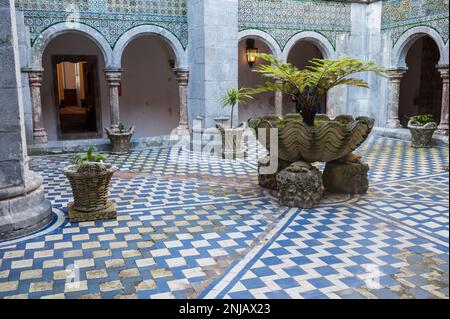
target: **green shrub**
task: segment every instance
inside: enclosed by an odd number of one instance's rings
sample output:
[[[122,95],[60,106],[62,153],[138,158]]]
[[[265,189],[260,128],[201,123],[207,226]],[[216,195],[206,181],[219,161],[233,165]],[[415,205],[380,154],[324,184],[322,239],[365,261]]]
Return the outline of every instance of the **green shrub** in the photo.
[[[424,125],[428,123],[435,122],[433,116],[429,114],[425,114],[427,115],[419,115],[413,116],[409,118],[412,122],[416,122],[422,125]]]

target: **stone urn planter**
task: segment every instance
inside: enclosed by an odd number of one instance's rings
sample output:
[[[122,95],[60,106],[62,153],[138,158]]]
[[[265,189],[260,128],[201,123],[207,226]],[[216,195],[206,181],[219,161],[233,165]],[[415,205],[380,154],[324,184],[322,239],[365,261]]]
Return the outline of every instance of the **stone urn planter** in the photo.
[[[319,162],[330,162],[345,157],[363,143],[369,135],[374,125],[374,119],[367,117],[358,117],[355,119],[349,115],[342,115],[338,116],[332,120],[325,115],[316,115],[315,126],[308,126],[303,121],[301,115],[297,114],[286,114],[288,115],[278,117],[270,116],[257,119],[252,119],[249,123],[252,127],[269,129],[274,128],[278,128],[278,156],[281,160],[292,163],[298,161],[303,161],[308,163]],[[270,151],[270,139],[266,137],[266,149]]]
[[[413,118],[412,117],[409,121],[407,126],[410,131],[411,135],[411,146],[415,148],[429,148],[433,147],[432,137],[437,128],[437,122],[432,122],[422,123],[418,121]]]
[[[108,219],[115,218],[117,214],[114,204],[108,200],[109,186],[110,181],[117,168],[107,163],[86,161],[86,162],[69,166],[64,169],[64,173],[70,183],[73,195],[74,202],[68,204],[69,220],[73,222],[86,221],[101,219]]]
[[[222,148],[222,158],[232,159],[244,157],[246,150],[244,143],[244,137],[245,129],[244,122],[237,127],[233,128],[225,127],[219,124],[216,124],[216,127],[219,131],[221,136]]]
[[[119,155],[121,154],[125,154],[129,153],[131,142],[132,135],[134,134],[134,127],[132,127],[128,130],[122,129],[113,130],[105,128],[107,135],[111,143],[112,148],[111,153]]]

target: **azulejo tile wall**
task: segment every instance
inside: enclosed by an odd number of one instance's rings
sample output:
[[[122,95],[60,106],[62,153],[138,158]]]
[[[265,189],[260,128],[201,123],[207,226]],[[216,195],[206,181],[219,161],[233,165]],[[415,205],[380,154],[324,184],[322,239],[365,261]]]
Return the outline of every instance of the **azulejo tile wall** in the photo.
[[[239,0],[239,30],[252,29],[260,29],[270,34],[279,44],[282,49],[292,36],[302,31],[315,31],[324,35],[335,47],[337,35],[344,33],[349,33],[351,29],[351,4],[346,2],[323,1],[317,0]]]
[[[187,16],[187,0],[76,0],[72,1],[66,0],[16,0],[16,9],[24,13],[25,24],[30,30],[32,44],[43,30],[56,23],[75,20],[95,28],[103,34],[112,47],[121,35],[131,28],[141,25],[150,24],[162,27],[170,31],[179,39],[183,46],[187,46],[188,37]]]
[[[449,0],[383,0],[382,21],[382,29],[386,31],[392,31],[393,46],[402,34],[409,29],[415,26],[427,26],[436,29],[446,43],[449,38],[449,30],[448,26],[449,20]]]

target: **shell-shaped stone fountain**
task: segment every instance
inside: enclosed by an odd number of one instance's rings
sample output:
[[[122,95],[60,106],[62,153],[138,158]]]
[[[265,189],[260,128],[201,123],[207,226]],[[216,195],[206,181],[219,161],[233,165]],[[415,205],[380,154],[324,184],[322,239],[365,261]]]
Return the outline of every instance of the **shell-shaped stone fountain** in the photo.
[[[278,157],[284,161],[293,162],[301,160],[311,163],[316,162],[330,162],[341,158],[353,151],[364,142],[369,135],[374,125],[374,119],[367,117],[358,117],[355,119],[349,115],[341,115],[331,120],[325,115],[316,115],[317,124],[313,127],[306,125],[298,114],[288,114],[282,117],[270,115],[262,118],[256,118],[249,120],[249,126],[255,128],[278,128]],[[270,141],[268,131],[266,131],[266,147],[270,152]]]

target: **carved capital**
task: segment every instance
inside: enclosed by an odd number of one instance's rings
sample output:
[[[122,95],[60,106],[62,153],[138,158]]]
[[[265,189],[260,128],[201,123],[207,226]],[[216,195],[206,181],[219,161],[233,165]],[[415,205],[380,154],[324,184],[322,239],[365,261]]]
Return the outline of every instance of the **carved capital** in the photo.
[[[179,86],[186,86],[188,85],[189,75],[189,70],[185,69],[174,69],[175,77],[176,75],[176,80]]]
[[[443,80],[443,81],[448,83],[449,81],[449,65],[447,64],[445,65],[437,65],[436,67],[437,69],[440,73],[441,77]]]
[[[44,69],[42,68],[24,68],[23,67],[22,72],[26,72],[28,75],[29,82],[30,86],[34,86],[39,87],[41,86],[43,81],[43,77]]]
[[[394,69],[389,69],[387,70],[389,78],[390,78],[392,82],[400,82],[407,70],[407,68],[396,68]]]
[[[119,86],[121,82],[122,69],[106,69],[104,70],[105,74],[106,80],[109,86]]]

